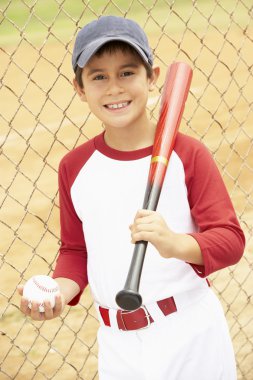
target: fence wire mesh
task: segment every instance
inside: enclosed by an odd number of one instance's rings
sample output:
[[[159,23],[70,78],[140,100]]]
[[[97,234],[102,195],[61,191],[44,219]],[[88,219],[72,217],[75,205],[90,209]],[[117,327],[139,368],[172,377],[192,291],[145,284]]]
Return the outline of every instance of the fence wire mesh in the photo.
[[[253,98],[252,57],[253,45],[252,4],[251,0],[179,1],[159,0],[96,0],[92,1],[48,0],[0,0],[0,70],[1,86],[0,90],[1,166],[0,197],[0,246],[1,260],[0,269],[1,347],[0,352],[1,366],[0,379],[33,379],[37,380],[54,379],[98,379],[96,331],[98,324],[88,288],[76,308],[67,308],[62,317],[46,323],[37,323],[25,318],[18,310],[19,300],[16,291],[17,285],[23,283],[34,274],[51,274],[59,247],[59,229],[57,175],[58,163],[64,154],[101,131],[102,127],[77,98],[72,87],[71,54],[74,38],[78,30],[89,21],[104,14],[110,14],[133,18],[142,26],[148,35],[154,52],[156,64],[160,65],[162,72],[160,81],[148,104],[150,117],[157,118],[160,89],[163,83],[166,66],[174,60],[182,60],[191,64],[194,69],[193,81],[182,124],[181,130],[203,141],[211,151],[221,171],[247,239],[245,254],[239,264],[215,274],[210,279],[223,304],[229,324],[237,359],[238,379],[253,380],[253,324],[252,287],[253,283],[252,266],[252,216],[253,128],[252,102]]]

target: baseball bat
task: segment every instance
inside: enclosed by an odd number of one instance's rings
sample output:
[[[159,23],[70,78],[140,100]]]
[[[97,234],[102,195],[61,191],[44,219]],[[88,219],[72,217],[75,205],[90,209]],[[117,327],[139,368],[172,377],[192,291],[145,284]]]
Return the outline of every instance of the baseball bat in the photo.
[[[161,191],[170,157],[173,150],[177,132],[179,127],[190,86],[192,77],[192,69],[188,64],[180,62],[176,62],[171,64],[168,68],[162,93],[161,100],[159,117],[156,130],[151,160],[148,178],[143,205],[143,209],[151,210],[155,211],[157,207]],[[139,288],[144,259],[148,242],[146,241],[140,241],[135,243],[133,255],[124,288],[116,296],[116,302],[119,307],[125,310],[135,310],[142,306],[142,298],[139,292]]]

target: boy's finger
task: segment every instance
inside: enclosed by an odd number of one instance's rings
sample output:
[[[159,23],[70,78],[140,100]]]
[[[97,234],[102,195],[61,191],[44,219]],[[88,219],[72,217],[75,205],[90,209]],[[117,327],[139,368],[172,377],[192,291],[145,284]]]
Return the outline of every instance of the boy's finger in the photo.
[[[20,296],[21,295],[22,297],[23,293],[23,290],[24,286],[22,285],[18,285],[17,288],[17,290]]]
[[[26,298],[22,297],[21,299],[20,308],[21,312],[25,314],[26,316],[30,316],[31,314],[31,310],[28,305],[29,303],[29,302]]]
[[[40,312],[39,308],[40,304],[38,302],[34,302],[33,300],[31,308],[31,313],[30,315],[33,320],[41,321],[45,320],[45,314]]]
[[[139,217],[143,217],[151,215],[156,213],[156,211],[144,209],[140,209],[139,211],[138,209],[136,216]]]
[[[139,218],[141,218],[150,214],[150,211],[149,210],[141,209],[139,210],[138,210],[135,216],[135,220]]]
[[[48,320],[53,318],[54,314],[53,309],[49,300],[45,300],[47,301],[44,301],[44,309],[45,319],[47,319]]]
[[[135,225],[142,224],[149,224],[154,222],[158,222],[159,219],[157,215],[151,214],[153,215],[148,215],[136,218],[134,222]]]
[[[151,223],[140,223],[136,224],[136,226],[132,229],[132,233],[145,232],[145,231],[148,232],[152,232],[156,230],[156,225],[154,223],[150,222]]]
[[[63,300],[61,295],[57,295],[55,298],[54,314],[57,315],[59,315],[61,312],[63,308]]]

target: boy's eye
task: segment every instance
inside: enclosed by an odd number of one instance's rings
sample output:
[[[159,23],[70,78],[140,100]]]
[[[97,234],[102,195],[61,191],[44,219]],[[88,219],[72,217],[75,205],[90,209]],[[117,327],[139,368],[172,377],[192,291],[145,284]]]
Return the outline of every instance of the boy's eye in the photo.
[[[100,75],[96,75],[93,79],[94,80],[101,80],[105,79],[105,75],[99,74]]]
[[[130,71],[126,71],[122,73],[121,76],[126,77],[133,75],[134,73]]]

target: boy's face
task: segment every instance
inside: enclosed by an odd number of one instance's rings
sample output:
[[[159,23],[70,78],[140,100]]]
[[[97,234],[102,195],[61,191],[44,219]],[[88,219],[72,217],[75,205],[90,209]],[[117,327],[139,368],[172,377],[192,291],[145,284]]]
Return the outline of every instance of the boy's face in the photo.
[[[148,79],[146,70],[142,61],[130,52],[123,52],[119,50],[113,53],[104,53],[100,56],[93,56],[83,70],[82,76],[83,86],[82,90],[75,82],[76,89],[81,99],[87,102],[91,110],[104,124],[106,128],[116,128],[137,127],[147,121],[146,108],[149,90],[152,90],[159,73],[159,69],[155,69],[152,77]]]

